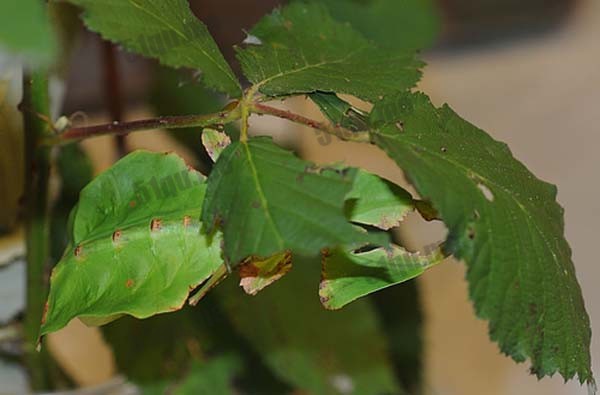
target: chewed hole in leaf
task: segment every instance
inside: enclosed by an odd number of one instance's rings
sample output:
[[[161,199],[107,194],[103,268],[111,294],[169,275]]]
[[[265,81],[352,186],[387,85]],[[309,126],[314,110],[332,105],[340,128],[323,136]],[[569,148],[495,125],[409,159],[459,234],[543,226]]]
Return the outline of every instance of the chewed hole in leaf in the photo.
[[[472,226],[467,229],[467,235],[470,240],[474,240],[476,236],[476,234],[475,230]]]
[[[482,183],[478,183],[477,186],[484,196],[488,201],[493,202],[494,200],[494,195],[492,191],[485,185]]]

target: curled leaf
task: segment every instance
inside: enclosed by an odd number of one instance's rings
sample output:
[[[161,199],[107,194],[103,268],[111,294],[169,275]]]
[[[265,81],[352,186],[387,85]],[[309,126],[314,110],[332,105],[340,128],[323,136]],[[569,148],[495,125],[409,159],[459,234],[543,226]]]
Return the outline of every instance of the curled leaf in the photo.
[[[281,278],[291,270],[292,266],[292,255],[288,252],[283,252],[274,255],[266,259],[248,259],[239,267],[240,285],[247,294],[254,295],[268,286]]]

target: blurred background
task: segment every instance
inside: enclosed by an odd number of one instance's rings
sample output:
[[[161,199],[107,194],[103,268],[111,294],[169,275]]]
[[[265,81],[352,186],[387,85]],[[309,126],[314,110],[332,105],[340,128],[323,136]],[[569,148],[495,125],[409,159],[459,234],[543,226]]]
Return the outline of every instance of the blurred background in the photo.
[[[510,146],[514,155],[539,177],[558,186],[558,200],[566,209],[566,236],[573,250],[573,256],[594,333],[600,330],[600,267],[596,264],[600,193],[598,183],[600,136],[600,2],[592,0],[479,0],[438,0],[432,3],[430,22],[439,27],[436,34],[423,39],[429,48],[422,53],[427,63],[419,88],[431,96],[435,104],[448,103],[462,116]],[[587,394],[587,389],[572,381],[565,385],[560,377],[538,380],[529,374],[527,364],[515,364],[488,340],[486,323],[475,318],[468,298],[464,264],[450,261],[424,274],[416,282],[419,297],[423,304],[424,395],[531,394],[568,395]],[[117,119],[128,120],[197,110],[207,99],[195,93],[197,75],[167,72],[155,64],[102,42],[95,33],[83,33],[77,40],[73,52],[64,57],[64,78],[53,85],[54,95],[64,98],[64,107],[55,109],[59,114],[75,114],[72,119],[78,124],[93,124]],[[311,131],[274,118],[252,117],[251,127],[262,134],[272,134],[278,142],[314,162],[344,161],[350,165],[362,166],[412,190],[392,161],[375,148],[329,140]],[[77,321],[48,338],[49,348],[76,385],[91,386],[105,383],[117,374],[115,358],[98,329],[87,328]],[[191,0],[193,11],[206,23],[229,60],[236,65],[232,45],[243,41],[246,30],[279,2],[270,0],[251,2],[240,0]],[[124,151],[140,148],[162,151],[176,150],[202,170],[208,171],[210,166],[202,152],[195,152],[181,136],[176,140],[168,132],[146,132],[129,135],[125,141],[108,137],[85,141],[83,147],[91,158],[95,175],[110,166]],[[23,304],[23,265],[18,263],[0,267],[0,323],[9,321],[19,314]],[[421,222],[416,216],[410,217],[397,233],[408,247],[414,250],[444,237],[443,225]],[[2,160],[11,166],[0,166],[3,206],[15,205],[19,194],[9,195],[7,186],[18,181],[18,153],[7,149],[8,143],[1,143]],[[26,377],[16,365],[0,359],[0,394],[22,393],[26,387]],[[19,123],[18,116],[2,109],[4,104],[18,100],[18,87],[7,82],[0,86],[0,122]],[[0,262],[22,254],[21,233],[17,230],[0,239]],[[296,99],[280,104],[317,119],[321,115],[309,101]],[[19,71],[7,57],[0,59],[3,80],[19,80]],[[600,344],[596,335],[592,339],[593,370],[599,372]],[[3,225],[15,219],[1,218]]]

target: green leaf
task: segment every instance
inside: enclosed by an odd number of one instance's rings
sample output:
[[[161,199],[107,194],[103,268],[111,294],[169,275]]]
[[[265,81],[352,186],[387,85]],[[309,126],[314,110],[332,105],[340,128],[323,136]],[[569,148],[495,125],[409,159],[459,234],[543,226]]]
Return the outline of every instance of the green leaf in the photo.
[[[369,243],[373,238],[355,229],[345,218],[343,210],[346,197],[351,190],[356,173],[356,169],[337,169],[321,168],[297,158],[291,153],[277,146],[267,137],[257,137],[245,142],[234,142],[222,153],[210,176],[202,216],[203,222],[210,228],[221,227],[224,235],[224,254],[227,262],[234,267],[247,257],[260,259],[288,251],[294,254],[313,254],[326,247]]]
[[[303,393],[330,395],[348,393],[366,395],[399,394],[403,392],[394,376],[388,351],[388,347],[372,306],[366,301],[358,302],[341,311],[329,312],[321,308],[313,286],[319,274],[318,259],[300,260],[288,275],[253,298],[249,298],[240,292],[234,281],[227,281],[218,288],[216,292],[236,327],[263,357],[267,365],[283,380],[298,388]]]
[[[213,359],[205,363],[194,363],[191,368],[185,380],[177,386],[174,390],[169,392],[175,395],[195,395],[200,394],[223,395],[233,395],[237,393],[233,385],[233,380],[235,376],[241,369],[241,362],[239,357],[235,355],[224,355]]]
[[[21,0],[19,1],[0,1],[0,48],[9,50],[11,52],[24,56],[26,61],[30,61],[37,65],[42,65],[51,63],[55,58],[57,46],[54,34],[48,18],[46,6],[43,2],[36,0]]]
[[[231,69],[224,58],[205,25],[192,13],[187,0],[129,0],[125,1],[103,0],[67,0],[84,9],[83,20],[90,30],[100,33],[105,39],[118,43],[128,50],[148,57],[157,58],[162,64],[173,67],[186,67],[202,71],[206,85],[235,97],[241,96],[241,88]]]
[[[366,100],[374,100],[383,95],[412,87],[420,78],[419,68],[423,65],[411,52],[392,52],[379,49],[348,25],[333,20],[324,6],[314,3],[295,2],[285,8],[276,10],[271,14],[263,18],[249,33],[261,43],[248,45],[237,52],[244,72],[251,82],[257,86],[261,92],[269,96],[276,96],[324,91],[350,94]]]
[[[559,372],[567,380],[577,374],[581,382],[593,380],[590,364],[590,326],[571,258],[571,250],[564,236],[563,210],[556,202],[556,187],[539,180],[514,158],[507,146],[494,140],[484,132],[462,119],[447,106],[436,109],[424,94],[399,94],[376,105],[371,116],[375,129],[372,134],[373,141],[387,152],[405,172],[423,198],[430,200],[448,227],[447,251],[467,262],[470,293],[478,315],[490,321],[490,337],[499,343],[501,350],[518,361],[531,360],[532,370],[539,377]]]
[[[56,167],[61,179],[61,187],[60,194],[55,203],[52,209],[51,228],[51,255],[54,262],[58,262],[69,242],[69,216],[74,207],[77,203],[80,191],[93,179],[94,169],[91,160],[78,144],[69,144],[59,148],[56,157]]]
[[[46,315],[41,331],[42,335],[63,328],[72,318],[81,317],[92,323],[104,323],[126,313],[141,319],[156,314],[180,309],[187,298],[189,291],[204,281],[221,265],[219,236],[209,237],[202,232],[199,220],[206,186],[203,176],[191,169],[176,155],[137,151],[124,158],[82,190],[79,202],[72,214],[72,240],[61,261],[53,271]]]
[[[423,339],[425,331],[417,281],[409,281],[399,286],[387,288],[369,296],[377,312],[382,329],[389,341],[389,350],[394,366],[396,375],[408,394],[424,394],[422,387],[423,376],[425,376],[423,365]]]
[[[211,293],[205,302],[194,308],[188,306],[172,314],[155,316],[142,320],[126,317],[103,327],[102,331],[105,339],[112,347],[119,372],[143,388],[144,393],[154,390],[163,395],[166,389],[174,388],[188,377],[190,369],[199,363],[211,363],[221,359],[234,357],[241,361],[241,369],[229,372],[236,378],[236,385],[242,393],[255,394],[281,394],[290,392],[287,386],[276,379],[242,337],[237,333],[215,297],[215,293]],[[213,393],[209,391],[195,393]]]
[[[416,253],[410,253],[398,246],[394,246],[389,250],[379,248],[366,252],[356,253],[340,248],[335,249],[324,255],[321,283],[319,289],[319,294],[322,304],[328,309],[339,309],[359,298],[391,286],[405,282],[422,274],[428,269],[440,263],[445,257],[441,252],[437,251],[423,255]]]
[[[434,2],[430,0],[322,0],[322,4],[326,6],[334,18],[340,21],[349,22],[352,26],[366,37],[383,47],[401,51],[422,49],[430,47],[434,42],[438,32],[440,23],[440,18],[436,11]]]
[[[177,381],[157,381],[140,386],[141,394],[146,395],[195,395],[199,394],[224,395],[234,395],[238,393],[234,386],[234,380],[241,367],[241,363],[240,358],[236,355],[233,354],[229,355],[222,355],[204,362],[193,362],[186,372],[183,378]]]
[[[321,111],[333,124],[338,125],[354,132],[368,130],[368,114],[354,107],[349,103],[339,98],[335,93],[316,92],[309,95],[309,96],[314,103],[318,106]]]
[[[349,217],[352,222],[374,226],[384,230],[388,230],[399,225],[408,213],[414,210],[414,203],[411,195],[405,190],[393,183],[363,170],[359,170],[354,182],[353,188],[347,198],[348,200],[346,209]]]

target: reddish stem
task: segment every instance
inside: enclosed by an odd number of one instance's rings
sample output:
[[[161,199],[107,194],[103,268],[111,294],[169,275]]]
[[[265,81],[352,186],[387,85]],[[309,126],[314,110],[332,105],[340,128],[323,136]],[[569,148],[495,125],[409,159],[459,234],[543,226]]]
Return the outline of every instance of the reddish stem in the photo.
[[[317,121],[289,111],[276,108],[256,102],[252,103],[252,112],[259,114],[269,115],[281,118],[319,130],[336,136],[342,140],[348,141],[365,142],[370,142],[370,138],[368,132],[353,132],[342,127],[325,122]]]

